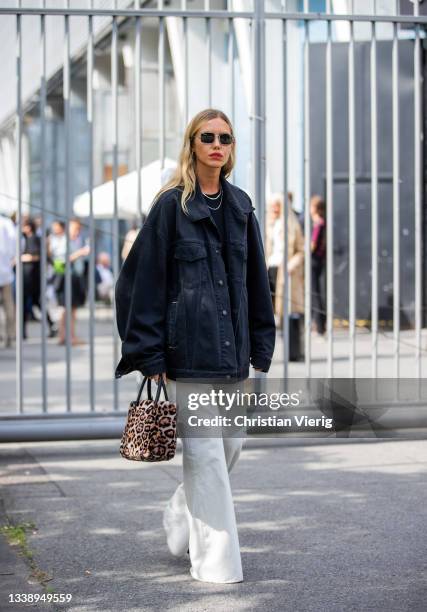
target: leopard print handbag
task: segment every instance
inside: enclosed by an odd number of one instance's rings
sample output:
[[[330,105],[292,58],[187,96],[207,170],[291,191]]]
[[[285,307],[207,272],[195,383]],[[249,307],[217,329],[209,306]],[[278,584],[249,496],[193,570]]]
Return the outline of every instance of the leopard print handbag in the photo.
[[[129,460],[154,462],[170,460],[174,457],[176,449],[177,425],[177,407],[175,403],[169,401],[164,380],[160,378],[155,399],[151,395],[151,379],[148,379],[148,398],[141,400],[141,396],[147,377],[144,377],[136,401],[131,402],[124,431],[121,438],[120,453],[122,457]],[[165,400],[159,402],[160,392],[163,387]]]

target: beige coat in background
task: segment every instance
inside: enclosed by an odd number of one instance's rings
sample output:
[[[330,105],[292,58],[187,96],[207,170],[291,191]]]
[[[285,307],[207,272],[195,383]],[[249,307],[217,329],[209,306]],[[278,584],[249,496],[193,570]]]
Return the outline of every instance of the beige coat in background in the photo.
[[[301,226],[296,215],[291,208],[288,212],[288,271],[290,275],[290,294],[289,313],[304,313],[304,239]],[[276,286],[275,309],[275,314],[282,319],[283,315],[283,296],[284,284],[283,265],[281,265],[278,270]],[[269,220],[267,226],[265,252],[267,261],[272,251],[272,240],[274,221]],[[283,227],[283,216],[279,218]],[[282,228],[281,235],[284,242],[283,232]]]

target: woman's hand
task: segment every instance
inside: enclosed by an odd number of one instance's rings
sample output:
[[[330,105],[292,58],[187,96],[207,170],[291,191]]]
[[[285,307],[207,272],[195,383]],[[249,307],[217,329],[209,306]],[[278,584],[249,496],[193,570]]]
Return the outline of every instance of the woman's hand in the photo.
[[[168,381],[168,380],[166,376],[166,372],[163,372],[163,373],[150,376],[148,378],[155,381],[157,385],[159,382],[160,377],[162,377],[166,385]]]

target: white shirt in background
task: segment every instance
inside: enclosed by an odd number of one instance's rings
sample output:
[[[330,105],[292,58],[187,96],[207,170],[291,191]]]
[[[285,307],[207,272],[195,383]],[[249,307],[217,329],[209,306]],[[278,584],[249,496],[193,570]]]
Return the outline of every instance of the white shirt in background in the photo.
[[[12,262],[13,257],[16,255],[16,228],[12,221],[6,217],[0,215],[0,286],[2,287],[12,283],[14,278]]]
[[[66,237],[65,233],[56,235],[52,233],[49,236],[49,247],[52,259],[61,261],[65,263],[66,257]]]

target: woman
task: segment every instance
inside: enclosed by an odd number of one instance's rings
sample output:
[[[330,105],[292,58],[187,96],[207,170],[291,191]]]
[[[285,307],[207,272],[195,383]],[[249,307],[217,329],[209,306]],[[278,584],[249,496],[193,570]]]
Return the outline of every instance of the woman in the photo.
[[[176,397],[176,381],[181,378],[214,381],[218,384],[242,381],[249,377],[249,362],[257,370],[268,372],[275,346],[275,324],[260,230],[249,195],[227,181],[235,162],[235,140],[231,123],[225,114],[216,109],[208,109],[197,114],[187,126],[176,172],[157,195],[144,225],[123,265],[116,287],[116,306],[118,330],[122,341],[122,358],[116,369],[117,378],[136,369],[158,382],[160,375],[166,381],[170,400]],[[175,556],[190,554],[192,577],[200,581],[223,583],[243,581],[239,544],[228,473],[239,458],[243,438],[207,438],[183,437],[183,480],[166,506],[163,518],[169,549]]]
[[[24,219],[22,226],[22,231],[24,239],[21,257],[23,274],[23,305],[24,309],[23,318],[23,338],[27,339],[27,322],[34,318],[33,311],[33,307],[37,306],[41,312],[40,279],[40,268],[41,240],[36,231],[36,222],[31,218],[28,217]],[[49,337],[54,337],[57,333],[55,325],[48,312],[46,310],[46,317],[49,328]]]
[[[325,217],[326,209],[324,199],[319,195],[313,195],[310,201],[310,213],[312,221],[311,248],[311,265],[312,287],[312,301],[313,317],[316,325],[316,329],[319,336],[324,336],[326,329],[326,320],[324,294],[323,290],[325,261],[326,257],[326,224]]]
[[[71,269],[71,342],[73,346],[85,344],[84,340],[77,337],[75,332],[76,322],[76,310],[84,305],[86,298],[85,275],[85,260],[90,252],[90,247],[85,241],[81,232],[81,224],[78,218],[72,218],[69,223],[69,260]],[[66,306],[65,283],[66,251],[66,240],[65,225],[59,221],[55,221],[52,225],[53,234],[49,237],[48,254],[53,263],[55,278],[54,282],[58,305],[63,307],[59,324],[59,345],[66,345]]]
[[[274,289],[274,309],[279,321],[280,326],[282,325],[283,311],[283,301],[284,279],[283,269],[284,249],[284,198],[283,193],[279,192],[271,195],[268,201],[269,209],[273,218],[271,222],[270,230],[267,234],[267,239],[265,248],[271,284]],[[289,205],[288,210],[288,247],[287,270],[290,277],[290,294],[289,313],[304,314],[304,239],[300,223],[292,207],[292,195],[289,191],[288,196]]]

